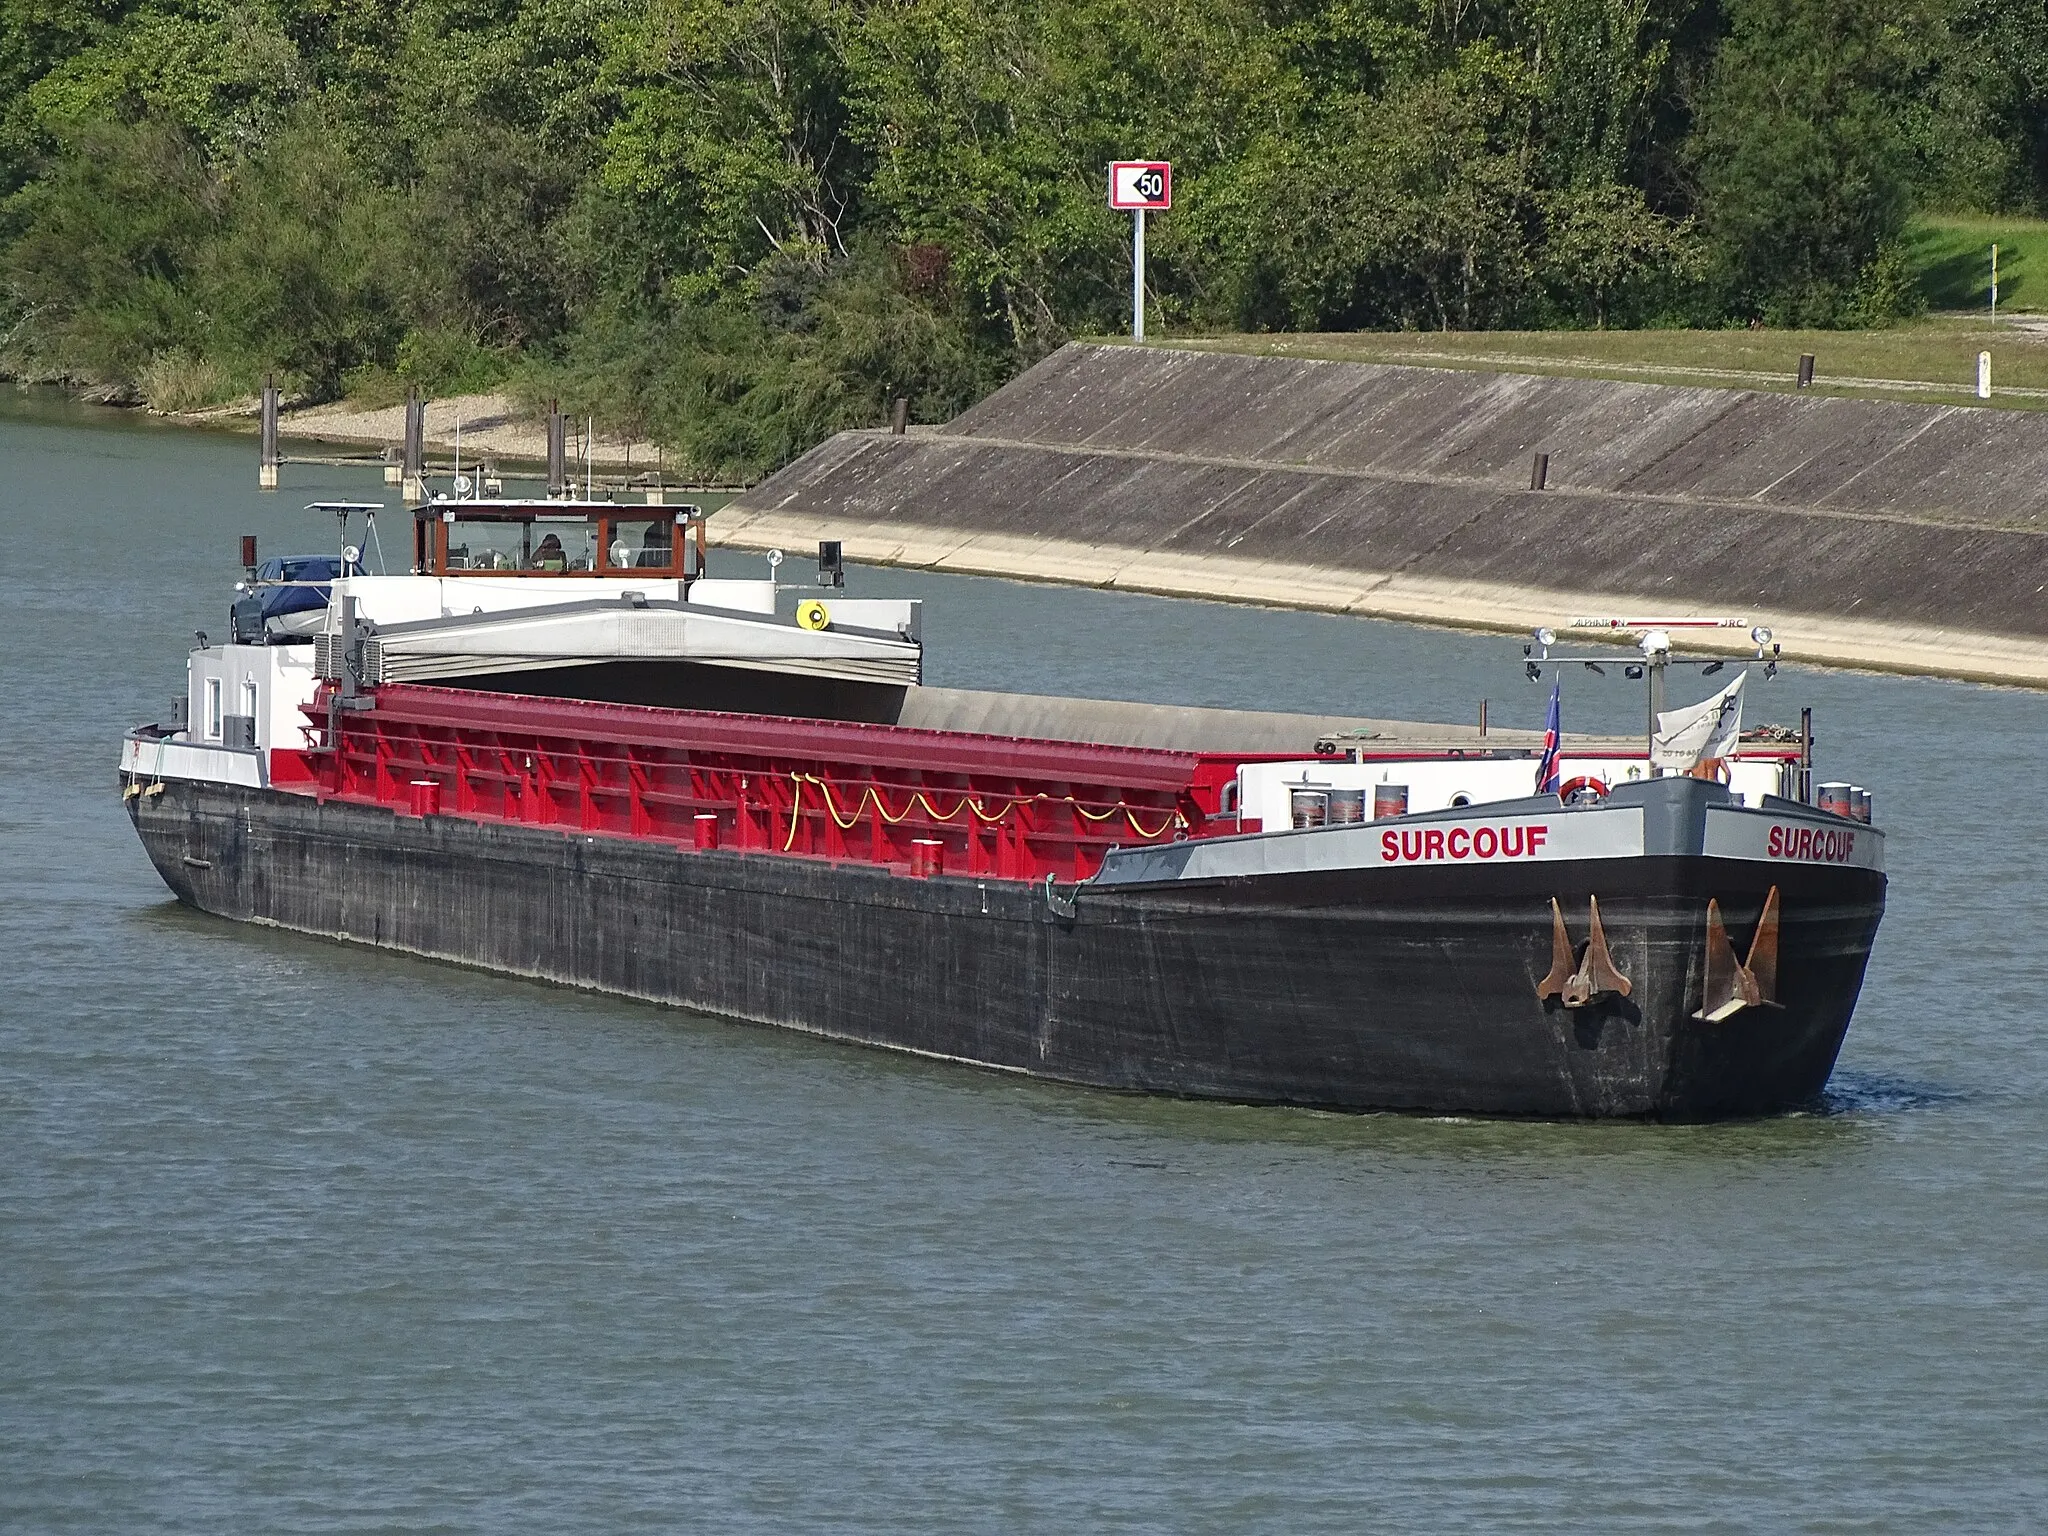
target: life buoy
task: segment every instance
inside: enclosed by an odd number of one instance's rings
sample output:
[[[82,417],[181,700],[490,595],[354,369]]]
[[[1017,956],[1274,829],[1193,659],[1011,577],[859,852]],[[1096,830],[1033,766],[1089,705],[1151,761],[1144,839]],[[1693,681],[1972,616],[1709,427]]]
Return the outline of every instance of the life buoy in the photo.
[[[1562,805],[1583,804],[1598,804],[1606,799],[1611,792],[1608,783],[1594,775],[1580,775],[1561,783],[1557,794]]]
[[[821,601],[813,599],[801,603],[796,611],[796,621],[799,627],[807,631],[823,631],[830,622],[829,608]]]

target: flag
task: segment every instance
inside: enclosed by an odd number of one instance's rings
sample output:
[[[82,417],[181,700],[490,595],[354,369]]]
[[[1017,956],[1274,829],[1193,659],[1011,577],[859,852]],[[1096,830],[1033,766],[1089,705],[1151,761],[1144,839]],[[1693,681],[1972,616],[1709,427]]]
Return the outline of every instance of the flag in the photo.
[[[1682,709],[1658,712],[1652,759],[1656,767],[1668,773],[1684,774],[1705,760],[1730,757],[1738,746],[1741,728],[1742,688],[1747,676],[1746,670],[1723,690],[1698,704]]]
[[[1561,683],[1554,683],[1548,706],[1542,755],[1537,769],[1535,790],[1536,794],[1557,793],[1560,781],[1559,762],[1561,733],[1560,720]]]

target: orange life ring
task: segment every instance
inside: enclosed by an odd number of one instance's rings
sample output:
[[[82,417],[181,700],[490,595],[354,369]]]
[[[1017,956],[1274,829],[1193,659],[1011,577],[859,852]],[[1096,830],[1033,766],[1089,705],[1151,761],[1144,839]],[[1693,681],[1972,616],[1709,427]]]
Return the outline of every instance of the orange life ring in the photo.
[[[1573,805],[1575,796],[1587,791],[1591,791],[1591,800],[1583,803],[1597,804],[1605,800],[1612,791],[1607,782],[1593,775],[1580,775],[1562,783],[1557,792],[1561,805]]]

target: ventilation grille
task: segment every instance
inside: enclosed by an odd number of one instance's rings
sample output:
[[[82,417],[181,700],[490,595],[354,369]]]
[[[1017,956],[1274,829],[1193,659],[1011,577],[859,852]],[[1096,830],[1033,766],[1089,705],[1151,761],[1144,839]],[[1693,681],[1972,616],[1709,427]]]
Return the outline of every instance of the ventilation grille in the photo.
[[[342,681],[347,650],[343,636],[322,633],[314,636],[314,671],[320,679],[332,682]],[[361,674],[358,680],[362,686],[378,686],[384,681],[383,645],[379,639],[365,638],[360,643]]]

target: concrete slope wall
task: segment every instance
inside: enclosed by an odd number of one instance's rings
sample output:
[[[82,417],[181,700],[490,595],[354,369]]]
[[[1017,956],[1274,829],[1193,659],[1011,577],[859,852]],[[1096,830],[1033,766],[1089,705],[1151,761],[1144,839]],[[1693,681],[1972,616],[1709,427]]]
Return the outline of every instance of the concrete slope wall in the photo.
[[[1825,660],[2048,683],[2048,415],[1104,346],[1070,346],[944,428],[907,435],[845,433],[755,488],[713,522],[726,541],[754,544],[835,535],[858,557],[1502,627],[1633,605],[1689,612],[1725,609],[1778,624]],[[1529,491],[1530,456],[1551,453],[1550,489]]]
[[[948,435],[1096,449],[1150,451],[1526,489],[1533,451],[1550,452],[1552,489],[1951,519],[2048,529],[2048,415],[1742,391],[1121,347],[1071,345],[947,426]]]

